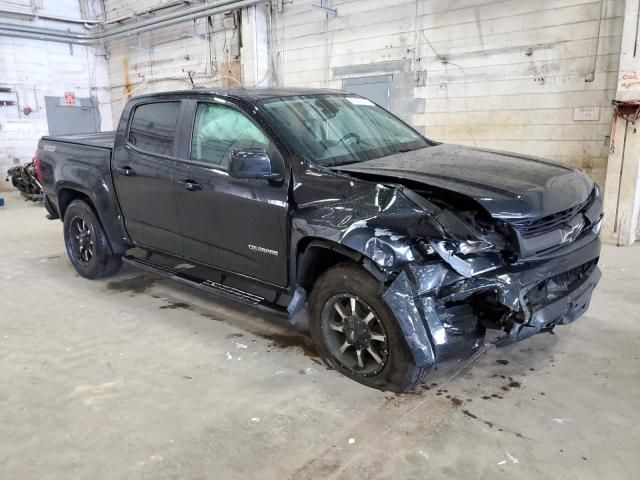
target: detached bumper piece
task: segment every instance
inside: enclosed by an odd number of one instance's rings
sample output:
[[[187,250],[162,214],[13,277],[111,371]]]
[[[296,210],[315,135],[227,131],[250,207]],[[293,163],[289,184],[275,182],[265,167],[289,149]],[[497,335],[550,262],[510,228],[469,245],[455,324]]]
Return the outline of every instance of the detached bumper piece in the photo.
[[[395,278],[383,296],[395,315],[412,351],[417,365],[433,364],[446,360],[467,358],[483,344],[487,328],[505,332],[496,342],[496,346],[503,346],[528,338],[537,333],[553,330],[556,325],[565,325],[574,321],[588,309],[593,290],[602,276],[597,266],[600,249],[600,241],[596,237],[565,256],[545,261],[510,266],[468,278],[462,276],[442,261],[408,266]]]

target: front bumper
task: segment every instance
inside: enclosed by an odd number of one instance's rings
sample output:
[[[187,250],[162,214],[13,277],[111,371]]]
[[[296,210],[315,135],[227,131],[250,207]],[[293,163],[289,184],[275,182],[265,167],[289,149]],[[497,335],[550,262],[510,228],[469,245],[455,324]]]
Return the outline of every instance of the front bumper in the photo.
[[[600,252],[600,242],[596,233],[588,233],[562,252],[561,256],[513,265],[469,278],[463,277],[442,261],[409,265],[397,276],[383,295],[386,302],[394,313],[410,347],[417,365],[433,364],[444,360],[467,357],[483,344],[486,328],[485,315],[490,316],[491,312],[483,312],[474,301],[478,296],[490,294],[496,299],[496,310],[508,311],[511,319],[501,326],[504,333],[496,342],[497,347],[522,340],[542,331],[549,331],[557,325],[565,325],[574,321],[587,310],[593,290],[601,277],[597,262]],[[557,290],[545,298],[533,294],[542,289],[546,292],[550,285]],[[555,288],[560,278],[572,280],[560,289]]]
[[[592,293],[601,277],[601,272],[594,262],[588,268],[583,277],[578,280],[564,296],[535,306],[530,313],[530,317],[527,323],[514,325],[508,334],[495,342],[498,347],[522,340],[542,331],[549,330],[558,325],[566,325],[574,321],[587,311],[589,306]]]

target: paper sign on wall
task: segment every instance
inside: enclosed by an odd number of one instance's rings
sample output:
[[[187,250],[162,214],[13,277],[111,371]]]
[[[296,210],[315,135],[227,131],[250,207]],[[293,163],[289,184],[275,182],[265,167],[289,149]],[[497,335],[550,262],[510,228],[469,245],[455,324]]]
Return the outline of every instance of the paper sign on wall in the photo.
[[[66,92],[65,91],[64,96],[65,105],[70,106],[75,106],[76,104],[76,97],[74,92]]]
[[[579,107],[574,109],[573,121],[595,121],[599,120],[599,115],[600,109],[597,107]]]

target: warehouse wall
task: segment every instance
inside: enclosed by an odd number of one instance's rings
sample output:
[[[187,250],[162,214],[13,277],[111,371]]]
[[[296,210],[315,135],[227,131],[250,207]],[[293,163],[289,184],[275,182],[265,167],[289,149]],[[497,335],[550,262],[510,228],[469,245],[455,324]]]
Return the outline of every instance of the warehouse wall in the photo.
[[[191,86],[187,71],[192,71],[196,83],[207,85],[264,84],[342,88],[346,83],[364,77],[391,77],[390,109],[436,140],[507,150],[547,157],[583,168],[604,185],[612,111],[610,104],[615,92],[624,0],[506,0],[468,0],[452,2],[448,0],[274,0],[256,28],[255,7],[231,14],[217,15],[191,23],[157,30],[106,44],[114,120],[130,95]],[[104,0],[107,19],[165,3],[152,0]],[[337,16],[327,15],[311,6],[315,3],[337,9]],[[267,66],[255,67],[261,61]]]
[[[273,8],[277,43],[272,54],[277,59],[279,83],[286,85],[342,87],[344,81],[351,78],[392,74],[391,110],[410,121],[433,139],[488,148],[502,149],[552,158],[585,169],[603,185],[608,151],[606,143],[611,123],[611,102],[615,92],[624,0],[506,0],[416,0],[328,0],[322,4],[337,10],[337,16],[326,15],[311,6],[314,2],[303,0],[285,1],[281,9]]]
[[[32,159],[39,137],[48,133],[44,96],[64,97],[65,92],[74,92],[77,98],[92,97],[99,103],[102,120],[101,129],[106,130],[112,129],[106,62],[99,49],[35,40],[0,37],[0,188],[6,187],[4,179],[6,170],[16,164],[22,164]],[[21,11],[26,15],[12,15],[2,14],[2,21],[19,22],[51,28],[69,29],[84,31],[82,26],[46,20],[32,20],[27,16],[31,11],[31,2],[27,0],[13,0],[9,2],[0,1],[0,10],[7,9]],[[36,11],[42,14],[75,18],[82,18],[78,0],[43,0]]]
[[[242,27],[242,11],[225,14],[218,14],[192,22],[159,29],[107,43],[106,48],[109,55],[109,77],[114,105],[114,122],[118,119],[122,108],[130,96],[141,94],[170,90],[192,88],[188,72],[192,73],[195,83],[208,86],[242,86],[243,79],[240,50],[240,38]],[[154,0],[133,1],[128,0],[105,0],[106,20],[167,3]],[[156,13],[158,16],[171,10]]]

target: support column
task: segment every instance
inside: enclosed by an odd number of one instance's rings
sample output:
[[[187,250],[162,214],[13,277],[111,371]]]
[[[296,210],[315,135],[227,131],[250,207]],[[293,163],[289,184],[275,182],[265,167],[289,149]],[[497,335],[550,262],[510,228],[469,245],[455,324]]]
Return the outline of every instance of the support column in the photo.
[[[605,186],[604,208],[605,216],[602,232],[602,238],[605,242],[623,246],[632,245],[636,240],[640,207],[640,123],[637,119],[637,113],[640,106],[640,44],[638,44],[638,27],[639,1],[626,1],[625,9],[620,58],[618,82],[615,100],[616,112],[612,125],[610,155],[608,159]]]
[[[260,86],[270,86],[271,80],[271,76],[269,73],[269,54],[267,16],[267,6],[263,4],[258,4],[242,10],[242,51],[241,53],[244,85],[247,87]]]

